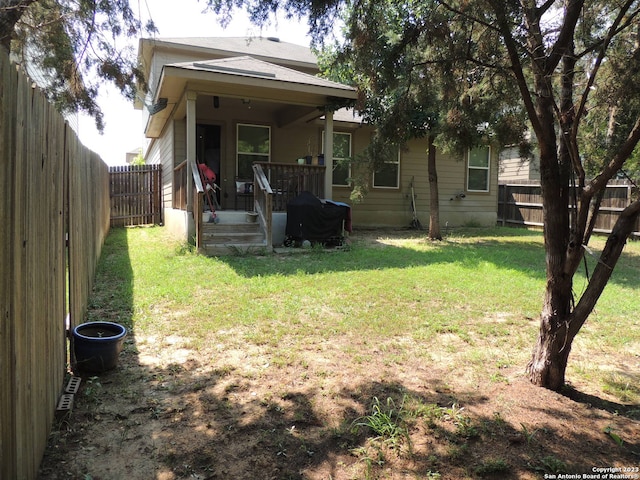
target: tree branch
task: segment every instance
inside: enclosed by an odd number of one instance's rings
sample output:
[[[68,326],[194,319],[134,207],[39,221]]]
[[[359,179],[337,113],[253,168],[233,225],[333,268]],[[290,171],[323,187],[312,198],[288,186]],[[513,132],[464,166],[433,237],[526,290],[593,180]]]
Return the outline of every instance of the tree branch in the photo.
[[[537,9],[538,12],[540,16],[541,16],[547,12],[553,5],[556,1],[557,0],[547,0],[547,2],[539,7]]]
[[[636,9],[633,13],[629,14],[624,21],[613,32],[611,36],[614,37],[621,32],[628,28],[632,24],[634,19],[640,14],[640,9]],[[575,55],[579,58],[581,58],[591,53],[602,46],[605,41],[610,37],[607,35],[587,47],[578,54]],[[628,3],[634,3],[633,1]],[[630,7],[624,7],[628,9]]]
[[[610,161],[602,170],[584,189],[585,193],[592,196],[601,189],[605,187],[607,183],[622,167],[624,163],[630,156],[640,140],[640,116],[639,116],[623,144],[618,148],[616,153]]]
[[[477,23],[486,27],[498,33],[502,33],[501,32],[500,28],[495,26],[488,22],[477,17],[470,15],[466,12],[462,10],[456,8],[450,5],[444,1],[439,1],[439,3],[446,9],[452,13],[459,15],[467,19],[472,21],[473,23]]]
[[[611,42],[615,35],[619,32],[618,27],[624,18],[627,12],[631,7],[635,0],[627,0],[626,4],[621,7],[616,18],[608,30],[607,34],[601,43],[601,47],[590,73],[575,115],[575,120],[571,132],[571,137],[576,139],[580,122],[585,111],[586,105],[591,89],[594,84],[601,65]],[[638,12],[636,10],[634,17]]]
[[[15,26],[29,6],[38,0],[0,0],[0,12],[2,12],[2,22],[0,22],[0,43],[8,52],[10,51],[11,41],[15,28]]]
[[[562,57],[566,52],[568,45],[573,41],[576,25],[580,17],[585,0],[568,0],[565,12],[564,21],[559,34],[547,58],[545,74],[549,75],[555,70]]]
[[[613,270],[621,255],[626,241],[631,234],[640,215],[640,200],[636,200],[622,211],[609,236],[588,285],[575,308],[572,314],[569,330],[570,334],[576,335],[595,306],[613,272]]]
[[[538,135],[542,130],[542,126],[536,114],[536,109],[524,74],[524,70],[519,56],[517,47],[507,20],[501,7],[497,5],[493,5],[499,27],[499,32],[504,40],[509,58],[511,71],[514,75],[533,129]]]

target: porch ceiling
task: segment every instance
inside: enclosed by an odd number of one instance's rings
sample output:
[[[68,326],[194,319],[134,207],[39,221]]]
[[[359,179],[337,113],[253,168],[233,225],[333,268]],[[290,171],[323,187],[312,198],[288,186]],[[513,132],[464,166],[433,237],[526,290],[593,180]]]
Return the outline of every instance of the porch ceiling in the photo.
[[[167,108],[149,117],[145,132],[147,137],[152,138],[160,136],[165,124],[172,115],[179,115],[184,107],[183,99],[186,91],[193,91],[201,95],[251,99],[252,101],[265,102],[281,106],[276,108],[276,117],[279,127],[320,117],[324,114],[324,107],[330,104],[334,105],[342,100],[346,102],[357,99],[355,88],[249,57],[237,57],[226,59],[203,62],[193,62],[164,65],[155,97],[156,102],[161,98],[167,98]]]

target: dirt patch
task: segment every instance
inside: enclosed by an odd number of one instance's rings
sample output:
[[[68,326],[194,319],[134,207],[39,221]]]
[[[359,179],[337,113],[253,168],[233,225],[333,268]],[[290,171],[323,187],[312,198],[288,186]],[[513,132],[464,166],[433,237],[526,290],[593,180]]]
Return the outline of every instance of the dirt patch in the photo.
[[[551,473],[588,474],[595,468],[618,467],[636,469],[640,463],[640,425],[637,407],[621,405],[597,392],[569,391],[568,397],[533,386],[522,376],[522,367],[504,368],[499,379],[475,378],[452,362],[427,362],[423,346],[410,339],[402,339],[402,360],[393,356],[399,340],[373,347],[364,339],[347,336],[312,341],[287,358],[287,341],[276,347],[243,343],[242,328],[211,338],[210,346],[197,351],[188,349],[188,341],[179,337],[157,338],[129,338],[117,369],[99,377],[85,377],[72,414],[57,424],[41,466],[40,479],[218,479],[505,478],[536,479]],[[395,416],[402,431],[396,441],[378,437],[369,427],[360,425],[375,412],[376,398],[378,409]]]

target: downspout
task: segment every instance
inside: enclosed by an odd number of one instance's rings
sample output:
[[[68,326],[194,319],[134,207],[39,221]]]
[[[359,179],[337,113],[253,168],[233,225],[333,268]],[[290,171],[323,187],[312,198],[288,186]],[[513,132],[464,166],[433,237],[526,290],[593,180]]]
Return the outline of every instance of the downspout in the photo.
[[[328,199],[332,199],[333,168],[333,111],[329,110],[326,110],[325,115],[325,122],[324,149],[325,172],[324,193],[324,198]]]

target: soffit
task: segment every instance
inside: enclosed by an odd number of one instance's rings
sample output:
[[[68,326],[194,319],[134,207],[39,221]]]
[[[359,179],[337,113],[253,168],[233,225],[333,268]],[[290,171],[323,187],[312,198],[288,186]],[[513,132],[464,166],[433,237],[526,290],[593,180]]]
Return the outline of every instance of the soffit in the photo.
[[[149,137],[159,136],[172,111],[171,107],[178,105],[187,90],[203,95],[233,97],[305,107],[308,117],[310,110],[317,109],[320,117],[323,107],[342,101],[352,101],[357,98],[355,88],[247,56],[201,62],[189,62],[165,65],[156,92],[155,103],[161,98],[167,98],[168,108],[149,117],[145,135]],[[287,122],[294,121],[288,118]]]

